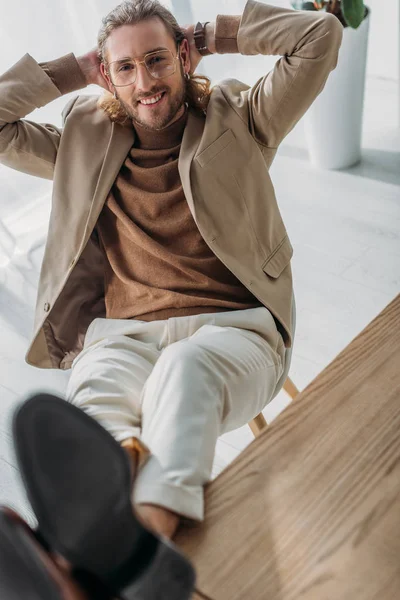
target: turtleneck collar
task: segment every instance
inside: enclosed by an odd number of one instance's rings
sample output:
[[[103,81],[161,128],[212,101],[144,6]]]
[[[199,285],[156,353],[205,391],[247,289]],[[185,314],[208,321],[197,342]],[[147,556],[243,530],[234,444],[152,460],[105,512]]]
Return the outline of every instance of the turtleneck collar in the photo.
[[[150,130],[135,122],[132,123],[136,133],[136,136],[134,146],[146,149],[165,149],[174,147],[181,143],[185,126],[187,121],[188,111],[188,107],[184,103],[184,111],[181,117],[171,124],[161,130]]]

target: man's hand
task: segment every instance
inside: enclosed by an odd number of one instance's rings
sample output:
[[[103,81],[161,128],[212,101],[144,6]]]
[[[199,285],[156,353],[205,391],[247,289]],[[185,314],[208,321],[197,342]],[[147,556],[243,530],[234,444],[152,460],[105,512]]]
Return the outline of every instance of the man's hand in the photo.
[[[77,57],[77,61],[86,79],[88,85],[93,84],[98,85],[103,88],[109,91],[109,89],[106,81],[103,77],[100,71],[100,61],[98,57],[98,51],[97,46],[90,51],[86,54],[79,57]]]
[[[184,32],[187,38],[189,46],[190,52],[189,56],[190,60],[190,74],[193,74],[203,57],[198,51],[195,45],[194,35],[194,31],[195,25],[186,25],[181,28]],[[207,46],[211,52],[215,53],[215,22],[211,22],[206,25],[206,42]]]

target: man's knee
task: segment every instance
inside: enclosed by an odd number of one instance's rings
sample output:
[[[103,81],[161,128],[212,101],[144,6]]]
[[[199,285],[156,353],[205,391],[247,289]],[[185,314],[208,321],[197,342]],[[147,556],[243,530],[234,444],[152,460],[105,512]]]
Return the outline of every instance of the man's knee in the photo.
[[[161,368],[172,368],[176,374],[176,369],[181,369],[184,373],[189,368],[195,367],[196,365],[206,367],[209,362],[205,350],[200,346],[190,342],[190,340],[185,339],[171,344],[165,348],[157,362],[156,367]]]

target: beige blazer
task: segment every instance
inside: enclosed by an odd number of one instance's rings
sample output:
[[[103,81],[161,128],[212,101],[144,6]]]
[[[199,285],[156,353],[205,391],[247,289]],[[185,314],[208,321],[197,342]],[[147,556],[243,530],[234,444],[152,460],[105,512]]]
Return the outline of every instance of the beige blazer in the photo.
[[[251,86],[235,79],[225,79],[213,87],[206,116],[199,116],[190,110],[182,141],[178,167],[185,196],[200,233],[213,252],[280,322],[286,347],[290,348],[293,340],[291,259],[293,252],[277,203],[269,169],[279,145],[322,90],[329,74],[336,67],[343,27],[335,16],[321,12],[295,11],[248,0],[242,14],[237,40],[241,55],[281,55],[274,68]],[[59,97],[61,92],[30,54],[26,54],[0,78],[0,162],[22,172],[53,180],[52,210],[38,290],[33,338],[26,356],[26,362],[37,367],[68,369],[81,350],[86,330],[93,318],[105,316],[102,262],[103,258],[91,237],[102,207],[134,140],[134,130],[111,122],[104,112],[97,107],[98,96],[79,95],[68,102],[63,112],[63,129],[47,124],[40,124],[24,119],[29,113]]]

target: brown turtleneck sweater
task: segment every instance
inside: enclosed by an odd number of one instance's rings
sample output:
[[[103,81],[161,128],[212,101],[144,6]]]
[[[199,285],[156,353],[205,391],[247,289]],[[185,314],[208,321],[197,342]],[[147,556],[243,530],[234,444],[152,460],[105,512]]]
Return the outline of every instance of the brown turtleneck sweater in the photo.
[[[214,254],[200,235],[185,198],[178,170],[178,161],[182,137],[187,119],[187,106],[179,119],[161,131],[151,131],[135,123],[131,124],[136,132],[135,141],[124,162],[106,200],[96,226],[100,244],[105,256],[105,298],[107,318],[136,319],[148,321],[191,315],[257,307],[262,305],[253,295]],[[42,65],[62,92],[80,84],[73,54]],[[237,52],[237,33],[241,17],[218,15],[216,21],[216,49],[218,53]]]

